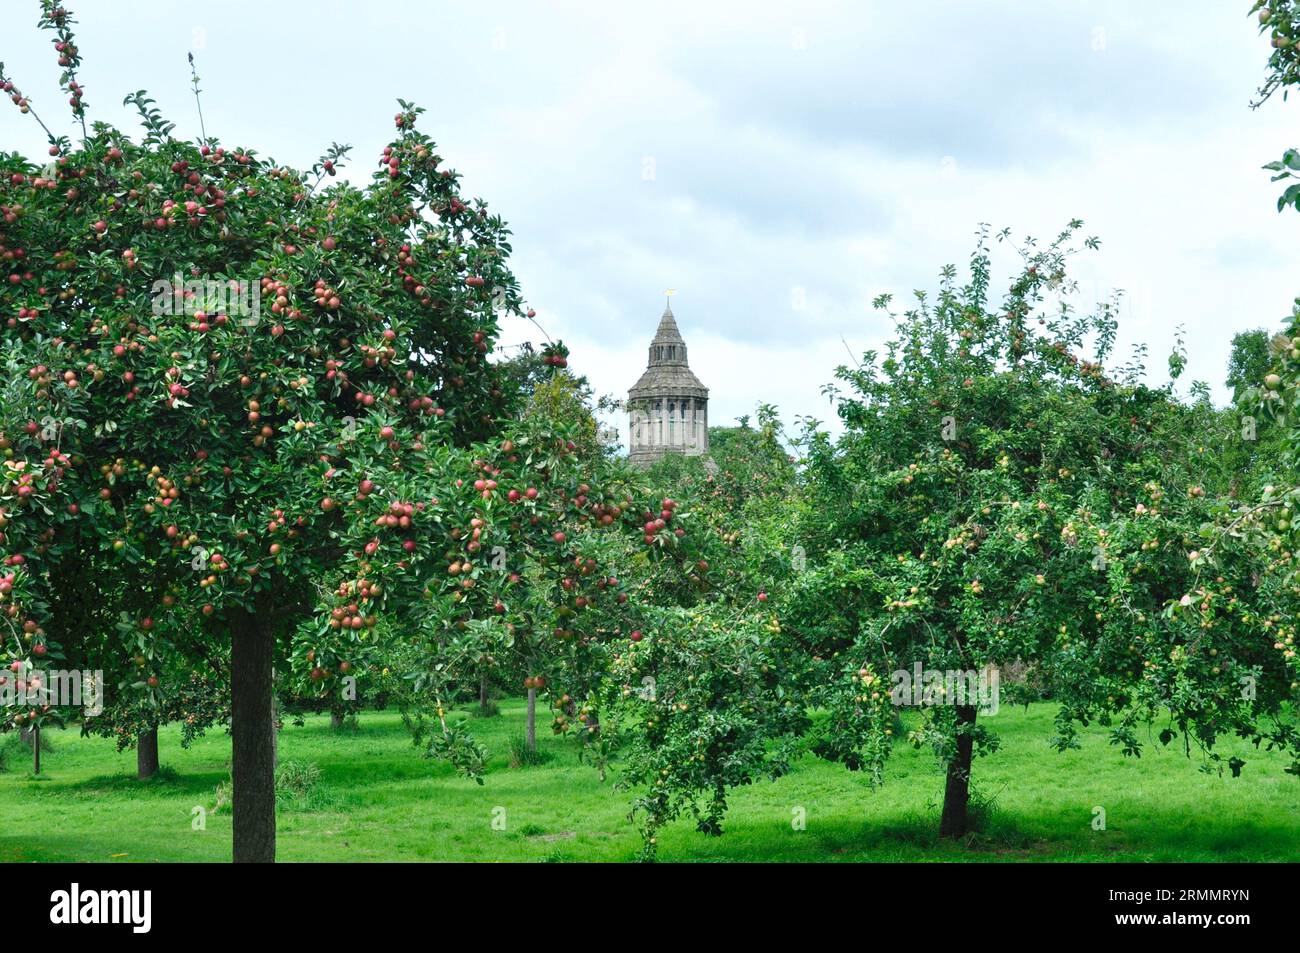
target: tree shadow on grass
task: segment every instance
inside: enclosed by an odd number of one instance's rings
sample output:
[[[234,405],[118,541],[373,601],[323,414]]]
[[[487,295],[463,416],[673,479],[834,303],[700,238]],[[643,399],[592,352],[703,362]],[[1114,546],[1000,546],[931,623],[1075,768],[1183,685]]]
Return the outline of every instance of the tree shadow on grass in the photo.
[[[44,834],[37,839],[0,836],[0,862],[62,862],[129,863],[167,861],[228,863],[230,859],[230,836],[228,823],[218,828],[209,818],[209,831],[192,832],[187,815],[181,825],[163,835],[155,835],[153,843],[143,842],[136,832],[128,828],[113,832],[94,833],[78,832],[72,835]],[[157,840],[165,836],[165,847]]]
[[[164,764],[153,777],[142,780],[131,774],[125,773],[94,776],[77,781],[59,784],[56,793],[78,795],[129,795],[133,797],[171,797],[183,794],[203,794],[210,797],[217,784],[229,777],[229,770],[188,771],[183,774]]]
[[[956,840],[938,836],[938,812],[915,811],[865,819],[843,816],[810,820],[806,831],[795,831],[788,824],[735,819],[725,824],[725,832],[719,839],[691,832],[689,820],[675,823],[677,837],[666,838],[659,855],[665,861],[927,862],[1127,862],[1157,860],[1212,862],[1265,861],[1282,862],[1300,857],[1300,828],[1288,820],[1227,819],[1208,816],[1189,819],[1184,812],[1158,810],[1135,813],[1101,831],[1092,830],[1090,814],[1069,815],[1044,811],[1015,816],[996,812],[983,829]]]

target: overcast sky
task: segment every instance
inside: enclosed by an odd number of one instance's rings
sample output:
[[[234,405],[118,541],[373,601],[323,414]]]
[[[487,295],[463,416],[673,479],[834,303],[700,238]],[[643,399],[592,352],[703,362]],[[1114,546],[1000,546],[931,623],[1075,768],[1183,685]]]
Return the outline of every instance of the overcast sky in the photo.
[[[1186,327],[1191,377],[1210,381],[1220,399],[1230,339],[1237,330],[1279,324],[1300,287],[1296,258],[1300,216],[1276,213],[1277,188],[1259,167],[1300,142],[1300,103],[1248,108],[1269,52],[1242,0],[948,0],[824,3],[478,3],[249,0],[70,0],[78,18],[90,115],[138,130],[121,97],[146,87],[183,133],[198,133],[185,53],[198,57],[208,133],[304,168],[333,140],[353,143],[357,177],[365,177],[390,134],[398,96],[428,108],[422,124],[473,195],[483,196],[514,228],[514,271],[546,331],[571,345],[573,369],[588,375],[598,392],[623,395],[641,372],[668,286],[695,371],[711,389],[711,422],[722,425],[767,400],[793,416],[833,417],[820,391],[838,365],[887,338],[889,322],[869,305],[874,295],[932,286],[943,263],[966,261],[979,222],[1049,239],[1073,216],[1104,241],[1080,273],[1091,296],[1115,286],[1128,292],[1120,346],[1146,341],[1158,382],[1177,326]],[[60,113],[56,67],[33,0],[5,0],[0,60],[48,121]],[[40,128],[6,104],[0,112],[0,147],[44,156]],[[534,328],[511,321],[506,341],[538,337]]]

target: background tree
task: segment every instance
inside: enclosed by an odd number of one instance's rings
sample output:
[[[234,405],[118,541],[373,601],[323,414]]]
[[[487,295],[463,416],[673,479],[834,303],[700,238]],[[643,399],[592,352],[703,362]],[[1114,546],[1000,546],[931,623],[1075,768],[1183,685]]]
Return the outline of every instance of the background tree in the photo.
[[[1262,328],[1236,333],[1233,337],[1225,384],[1237,399],[1247,388],[1257,386],[1262,381],[1274,360],[1270,351],[1270,333]]]
[[[648,468],[647,481],[667,492],[695,497],[699,506],[704,506],[720,517],[727,513],[733,517],[742,512],[752,500],[774,500],[789,492],[795,483],[795,466],[789,440],[774,405],[762,404],[757,409],[755,422],[747,415],[740,418],[736,427],[710,427],[709,432],[709,455],[705,457],[668,453]]]

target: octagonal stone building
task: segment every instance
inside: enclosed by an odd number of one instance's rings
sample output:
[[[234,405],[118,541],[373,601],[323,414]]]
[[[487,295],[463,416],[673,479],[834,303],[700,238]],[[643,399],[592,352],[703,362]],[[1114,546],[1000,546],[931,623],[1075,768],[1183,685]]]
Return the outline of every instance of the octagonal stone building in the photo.
[[[645,467],[671,452],[692,456],[706,455],[708,451],[707,389],[693,373],[688,364],[686,344],[680,333],[670,306],[666,305],[656,333],[650,345],[648,366],[636,384],[630,389],[628,402],[630,462]]]

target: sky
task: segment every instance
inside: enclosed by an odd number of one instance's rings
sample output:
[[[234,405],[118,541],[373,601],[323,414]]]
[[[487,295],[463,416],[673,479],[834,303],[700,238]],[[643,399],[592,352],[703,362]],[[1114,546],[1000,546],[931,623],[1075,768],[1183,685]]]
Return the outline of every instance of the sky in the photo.
[[[572,369],[589,377],[597,394],[625,395],[642,370],[668,287],[695,372],[711,390],[710,421],[724,426],[766,401],[788,421],[811,415],[834,429],[834,411],[822,392],[837,367],[888,340],[892,322],[870,304],[877,294],[934,288],[942,266],[967,262],[980,222],[1048,240],[1074,217],[1103,242],[1075,271],[1087,301],[1124,290],[1119,355],[1144,342],[1155,384],[1166,379],[1165,358],[1182,326],[1190,362],[1181,384],[1204,379],[1220,401],[1231,338],[1239,330],[1280,325],[1300,287],[1296,258],[1300,216],[1275,211],[1279,189],[1259,167],[1300,142],[1300,103],[1249,106],[1269,55],[1243,0],[955,0],[848,2],[465,3],[332,0],[71,0],[85,63],[80,75],[92,117],[139,130],[122,96],[146,88],[183,135],[199,132],[185,53],[197,57],[208,134],[305,168],[334,140],[354,145],[352,175],[364,182],[390,134],[398,97],[427,108],[421,124],[472,195],[483,197],[513,228],[513,269],[544,331],[570,345]],[[58,71],[33,0],[4,0],[0,61],[48,122],[59,114]],[[0,102],[0,148],[44,156],[45,142],[37,124]],[[535,327],[514,318],[504,324],[503,344],[540,339]]]

